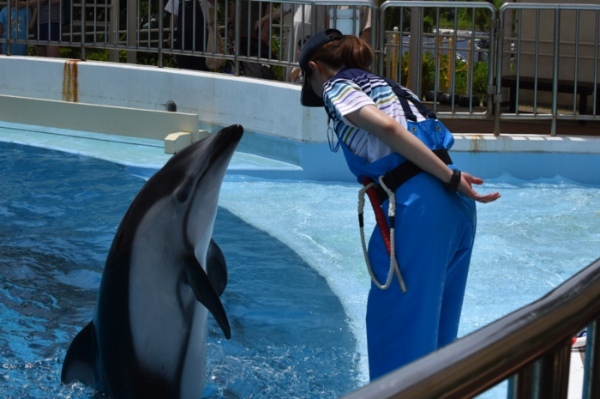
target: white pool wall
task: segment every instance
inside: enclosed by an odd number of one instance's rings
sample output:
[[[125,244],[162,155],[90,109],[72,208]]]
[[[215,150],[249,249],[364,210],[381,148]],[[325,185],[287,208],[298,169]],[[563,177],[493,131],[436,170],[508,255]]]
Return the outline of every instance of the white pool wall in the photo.
[[[11,122],[105,133],[130,134],[155,138],[169,133],[191,130],[190,121],[197,119],[199,129],[240,123],[248,133],[238,149],[300,165],[303,178],[322,180],[352,180],[341,153],[331,155],[327,138],[327,118],[323,109],[302,107],[299,102],[300,87],[296,85],[216,73],[195,72],[169,68],[100,62],[11,56],[0,56],[0,121]],[[523,134],[495,135],[474,133],[455,135],[454,158],[461,167],[485,178],[497,177],[505,173],[525,179],[561,176],[583,183],[600,184],[600,148],[600,138],[572,136],[557,137]],[[177,113],[166,112],[169,101],[177,105]]]
[[[8,56],[0,56],[0,95],[73,102],[74,97],[80,103],[147,110],[166,111],[166,104],[172,100],[177,106],[177,112],[198,114],[201,122],[216,125],[242,124],[247,129],[260,133],[283,135],[287,138],[302,141],[323,141],[326,121],[323,110],[299,107],[299,86],[263,80],[239,77],[217,73],[201,73],[176,69],[86,61]],[[93,131],[103,130],[101,125]],[[53,121],[47,121],[51,127]]]

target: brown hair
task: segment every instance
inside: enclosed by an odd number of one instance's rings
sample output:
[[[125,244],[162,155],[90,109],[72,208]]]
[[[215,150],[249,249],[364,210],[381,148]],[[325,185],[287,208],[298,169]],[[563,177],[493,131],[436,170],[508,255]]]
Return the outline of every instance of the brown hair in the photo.
[[[339,68],[343,66],[350,68],[357,68],[366,70],[370,69],[374,54],[369,45],[364,41],[352,35],[345,35],[339,40],[334,40],[325,44],[318,49],[310,59],[312,61],[319,61],[333,68]]]

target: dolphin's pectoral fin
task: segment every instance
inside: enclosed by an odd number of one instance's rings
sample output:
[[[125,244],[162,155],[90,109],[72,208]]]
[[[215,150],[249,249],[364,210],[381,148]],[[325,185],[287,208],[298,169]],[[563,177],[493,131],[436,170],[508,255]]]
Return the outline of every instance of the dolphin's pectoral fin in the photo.
[[[95,328],[92,321],[87,326],[80,331],[72,342],[67,352],[63,365],[61,376],[62,383],[67,384],[75,381],[79,381],[90,386],[96,386],[97,373],[96,370],[96,357],[97,349]]]
[[[217,294],[221,296],[227,284],[228,274],[226,261],[223,253],[218,245],[211,239],[208,249],[207,256],[207,274],[210,281]]]
[[[229,322],[218,294],[213,287],[208,276],[191,251],[186,262],[186,267],[188,282],[192,289],[198,301],[204,305],[211,313],[215,318],[228,340],[231,336]]]

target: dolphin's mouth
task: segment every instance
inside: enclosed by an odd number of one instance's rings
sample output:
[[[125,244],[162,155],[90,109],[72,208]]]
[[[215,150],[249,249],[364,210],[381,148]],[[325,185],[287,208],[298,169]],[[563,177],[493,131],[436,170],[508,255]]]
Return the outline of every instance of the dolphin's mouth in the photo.
[[[240,125],[232,125],[225,128],[214,134],[216,141],[214,146],[216,156],[219,157],[223,153],[230,149],[232,154],[237,146],[243,135],[243,127]]]
[[[233,125],[223,129],[203,140],[211,139],[214,141],[210,154],[210,160],[206,163],[206,167],[198,177],[194,188],[193,193],[199,193],[199,186],[207,182],[218,189],[226,173],[229,164],[237,146],[243,135],[243,127],[240,125]]]
[[[239,125],[231,125],[204,139],[210,141],[209,159],[204,163],[204,167],[187,194],[191,197],[191,204],[187,210],[184,226],[185,230],[186,244],[190,249],[198,249],[203,254],[212,235],[212,228],[216,214],[220,189],[229,164],[237,146],[243,135],[243,127]],[[201,230],[200,226],[204,226]]]

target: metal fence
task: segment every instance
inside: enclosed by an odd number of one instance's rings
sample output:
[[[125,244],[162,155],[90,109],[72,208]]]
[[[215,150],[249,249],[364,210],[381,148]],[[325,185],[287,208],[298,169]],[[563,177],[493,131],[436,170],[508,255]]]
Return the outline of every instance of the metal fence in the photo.
[[[499,120],[536,119],[550,119],[552,123],[551,132],[555,133],[557,120],[576,120],[581,121],[598,120],[600,116],[598,64],[600,37],[600,5],[509,3],[501,8],[499,18],[498,50],[496,84],[496,115]],[[502,112],[500,106],[508,100],[508,112]]]
[[[400,82],[431,103],[434,111],[441,116],[459,118],[489,118],[492,113],[491,92],[495,53],[494,49],[496,8],[488,3],[433,1],[414,1],[388,0],[380,8],[380,18],[379,22],[380,36],[384,38],[384,52],[380,58],[379,72]]]
[[[12,23],[13,29],[4,29],[6,36],[0,43],[8,44],[8,54],[15,54],[27,45],[31,54],[56,56],[60,49],[60,57],[134,63],[217,71],[294,83],[301,79],[297,66],[298,50],[305,38],[326,27],[337,27],[345,33],[360,36],[369,41],[377,56],[373,69],[406,85],[427,101],[442,118],[495,120],[495,133],[501,132],[501,122],[509,120],[551,120],[551,134],[555,134],[557,120],[586,122],[600,120],[599,77],[600,5],[513,3],[504,4],[499,10],[487,2],[409,1],[389,0],[377,7],[369,0],[299,0],[278,2],[267,0],[82,0],[7,0],[5,19],[20,18],[20,23]]]
[[[600,5],[515,3],[506,3],[498,11],[489,3],[388,0],[380,8],[380,35],[385,38],[379,72],[401,81],[432,103],[439,116],[447,118],[471,118],[494,119],[496,133],[501,132],[501,121],[534,120],[551,121],[550,134],[555,135],[557,121],[598,121],[600,116],[599,87]],[[390,21],[396,29],[389,31]]]
[[[29,9],[41,11],[37,15],[21,12],[22,1],[8,0],[9,12],[22,18],[24,24],[18,32],[9,30],[6,39],[0,39],[0,43],[28,45],[36,49],[29,52],[39,55],[48,48],[56,49],[60,45],[62,57],[148,64],[206,70],[268,78],[289,82],[298,78],[289,76],[291,71],[297,64],[298,48],[307,37],[327,27],[336,27],[348,34],[358,34],[373,22],[376,9],[369,0],[327,0],[283,2],[264,0],[238,0],[225,2],[218,0],[175,1],[155,0],[99,0],[76,3],[69,0],[29,0]],[[15,54],[15,46],[9,46],[8,53]],[[52,24],[47,24],[48,14]]]

